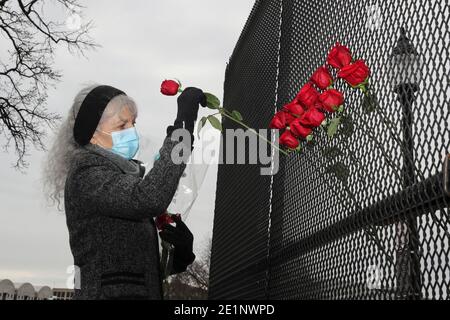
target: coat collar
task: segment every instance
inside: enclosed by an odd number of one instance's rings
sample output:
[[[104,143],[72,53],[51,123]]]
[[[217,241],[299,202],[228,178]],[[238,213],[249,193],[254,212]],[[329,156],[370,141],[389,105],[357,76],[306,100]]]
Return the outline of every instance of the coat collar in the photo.
[[[82,147],[91,152],[95,153],[108,159],[120,168],[124,173],[133,175],[139,177],[143,177],[145,173],[145,167],[143,166],[141,161],[133,159],[132,160],[128,160],[119,155],[112,152],[95,144],[90,143]]]

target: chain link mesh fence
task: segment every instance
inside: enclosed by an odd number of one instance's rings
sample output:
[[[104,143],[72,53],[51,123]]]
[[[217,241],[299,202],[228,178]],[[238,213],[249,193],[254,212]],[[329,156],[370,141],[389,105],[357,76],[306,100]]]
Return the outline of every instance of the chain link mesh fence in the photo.
[[[450,299],[450,236],[449,197],[444,188],[443,158],[449,153],[450,34],[450,3],[446,1],[375,1],[337,0],[333,1],[295,0],[256,1],[227,67],[224,88],[224,107],[241,112],[246,123],[254,128],[266,128],[275,112],[291,101],[316,68],[323,65],[330,48],[338,41],[352,49],[354,57],[364,58],[372,70],[371,89],[377,101],[377,110],[369,112],[360,93],[343,85],[336,86],[346,95],[345,124],[337,137],[331,139],[323,132],[317,131],[314,140],[299,155],[280,156],[280,170],[275,176],[260,176],[260,165],[219,165],[209,288],[210,299]],[[416,93],[408,86],[396,86],[393,55],[403,29],[417,51],[420,62]],[[231,121],[223,120],[224,128],[237,128]]]

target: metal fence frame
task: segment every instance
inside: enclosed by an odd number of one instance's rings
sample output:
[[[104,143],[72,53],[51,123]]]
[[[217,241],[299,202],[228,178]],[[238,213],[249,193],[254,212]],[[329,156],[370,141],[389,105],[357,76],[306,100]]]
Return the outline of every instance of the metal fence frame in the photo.
[[[445,189],[448,166],[443,168],[443,158],[449,153],[450,137],[449,123],[450,65],[450,5],[445,1],[407,3],[403,0],[389,2],[369,1],[257,0],[227,66],[224,87],[224,107],[240,111],[248,125],[254,128],[266,128],[275,112],[292,99],[314,70],[325,60],[327,52],[337,40],[351,47],[355,55],[367,60],[373,71],[371,79],[380,109],[373,113],[364,113],[358,94],[346,91],[348,113],[354,125],[352,135],[330,140],[323,133],[299,155],[280,156],[280,170],[275,176],[260,176],[260,165],[219,165],[212,249],[209,296],[215,299],[450,299],[450,242],[449,193]],[[409,92],[407,86],[396,91],[390,87],[389,59],[402,33],[402,27],[423,56],[422,83],[416,92]],[[231,121],[223,120],[223,128],[238,128]],[[349,173],[346,177],[336,171],[338,167],[346,167]],[[325,150],[340,150],[334,157],[326,157]]]

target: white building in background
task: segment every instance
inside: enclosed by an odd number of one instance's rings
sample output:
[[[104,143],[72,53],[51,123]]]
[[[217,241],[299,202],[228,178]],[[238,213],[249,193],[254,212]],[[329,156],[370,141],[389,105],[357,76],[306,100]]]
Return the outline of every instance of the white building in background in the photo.
[[[16,290],[13,282],[9,280],[5,279],[6,280],[0,280],[0,300],[14,300],[15,298]]]
[[[36,299],[39,300],[48,300],[53,299],[53,291],[50,287],[46,286],[42,286],[44,287],[36,287]]]
[[[0,300],[71,300],[73,296],[73,290],[69,289],[52,289],[47,286],[43,286],[35,287],[29,283],[18,284],[14,284],[11,280],[5,279],[0,281]]]
[[[75,290],[63,288],[54,288],[53,291],[53,299],[56,300],[71,300],[73,299],[74,291]]]
[[[21,284],[16,284],[16,289],[17,287],[16,294],[16,299],[14,300],[34,300],[36,297],[36,292],[34,286],[29,283],[25,283]]]

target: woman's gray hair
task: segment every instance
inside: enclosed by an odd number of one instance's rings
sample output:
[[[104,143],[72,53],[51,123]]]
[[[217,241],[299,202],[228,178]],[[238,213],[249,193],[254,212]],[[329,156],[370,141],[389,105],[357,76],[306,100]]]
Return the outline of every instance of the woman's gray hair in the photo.
[[[63,202],[65,183],[70,165],[74,157],[82,148],[74,139],[73,130],[76,117],[81,106],[84,100],[90,91],[99,85],[97,84],[90,85],[82,89],[76,96],[67,118],[61,125],[55,137],[55,139],[47,155],[43,170],[43,180],[44,190],[48,203],[52,206],[56,204],[59,211],[64,211],[62,206]],[[125,95],[119,95],[112,99],[108,104],[103,113],[98,125],[99,126],[106,121],[120,112],[124,107],[128,107],[132,114],[137,118],[137,106],[133,99]]]

